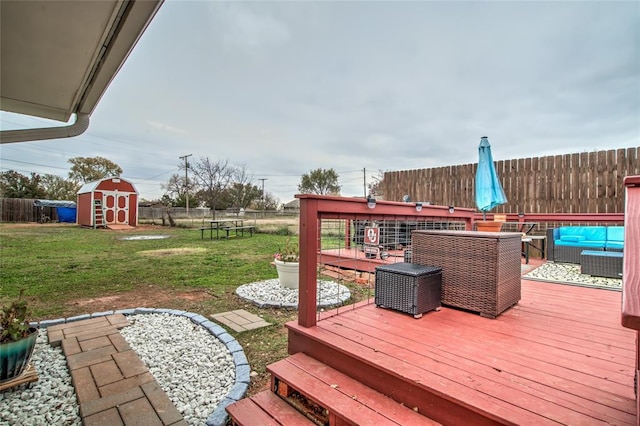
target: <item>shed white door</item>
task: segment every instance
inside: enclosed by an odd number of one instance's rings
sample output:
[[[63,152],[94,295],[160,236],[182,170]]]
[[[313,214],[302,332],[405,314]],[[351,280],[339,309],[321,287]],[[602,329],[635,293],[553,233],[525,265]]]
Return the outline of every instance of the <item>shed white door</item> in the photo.
[[[128,224],[129,210],[129,198],[127,193],[120,193],[116,191],[112,192],[105,191],[103,194],[103,210],[106,224]]]

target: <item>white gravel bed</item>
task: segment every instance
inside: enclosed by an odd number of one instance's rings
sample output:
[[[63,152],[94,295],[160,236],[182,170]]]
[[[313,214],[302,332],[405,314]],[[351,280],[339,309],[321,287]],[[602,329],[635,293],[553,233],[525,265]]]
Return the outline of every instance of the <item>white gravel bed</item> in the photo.
[[[158,383],[181,413],[188,424],[200,426],[206,424],[208,418],[233,387],[236,375],[234,360],[225,344],[205,329],[186,317],[169,314],[145,314],[128,315],[131,325],[120,330],[121,334],[146,365]],[[46,328],[40,328],[37,342],[31,361],[38,373],[39,380],[29,385],[22,385],[0,393],[0,426],[26,425],[30,426],[49,425],[81,426],[79,407],[64,356],[60,347],[55,348],[48,344]]]
[[[574,264],[547,262],[523,276],[523,278],[527,279],[551,282],[581,286],[598,288],[621,291],[622,285],[622,279],[602,277],[598,277],[580,273],[580,265]]]
[[[121,334],[146,365],[158,383],[172,401],[189,425],[204,425],[208,417],[233,386],[235,378],[235,366],[232,357],[224,344],[202,327],[192,322],[189,318],[167,314],[140,314],[127,316],[132,324],[120,330]]]
[[[292,289],[281,287],[278,278],[269,280],[251,283],[239,286],[236,290],[236,294],[240,297],[250,301],[262,308],[268,307],[279,308],[279,307],[297,309],[298,303],[298,289]],[[346,286],[330,281],[318,281],[317,292],[317,306],[322,307],[339,306],[351,297],[350,291]]]
[[[82,422],[79,413],[79,408],[69,372],[66,363],[66,359],[60,347],[53,347],[48,343],[46,329],[39,329],[37,341],[31,361],[39,376],[39,380],[29,385],[23,385],[0,392],[0,425],[4,426],[13,425],[27,425],[31,426],[50,425],[80,426]]]

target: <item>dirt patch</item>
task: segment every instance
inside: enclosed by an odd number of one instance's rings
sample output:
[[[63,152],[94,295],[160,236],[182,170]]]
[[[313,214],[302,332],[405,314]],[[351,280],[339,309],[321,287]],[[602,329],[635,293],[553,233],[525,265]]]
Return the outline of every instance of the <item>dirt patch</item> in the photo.
[[[179,255],[199,253],[206,252],[206,248],[191,248],[185,247],[187,248],[179,248],[165,249],[142,251],[138,253],[146,256],[159,257],[173,255]]]
[[[72,302],[72,303],[77,305],[80,306],[88,306],[94,304],[103,304],[114,303],[119,300],[122,296],[106,296],[108,297],[104,297],[92,299],[82,299]]]
[[[185,300],[194,301],[201,301],[209,298],[210,294],[206,291],[202,290],[203,291],[192,291],[181,293],[176,294],[177,297]]]
[[[101,312],[105,311],[143,307],[153,308],[173,306],[182,302],[199,302],[207,300],[213,296],[206,290],[193,290],[180,292],[164,290],[155,286],[151,286],[144,288],[139,288],[121,295],[114,295],[96,298],[82,299],[69,302],[74,311],[85,313]]]

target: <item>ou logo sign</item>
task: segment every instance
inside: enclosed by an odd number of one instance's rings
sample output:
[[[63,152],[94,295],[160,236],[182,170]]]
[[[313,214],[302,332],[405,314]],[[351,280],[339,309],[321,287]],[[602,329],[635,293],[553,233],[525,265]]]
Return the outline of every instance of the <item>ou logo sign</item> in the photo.
[[[365,239],[364,243],[367,245],[378,245],[379,243],[379,233],[380,229],[379,228],[369,227],[365,227]]]

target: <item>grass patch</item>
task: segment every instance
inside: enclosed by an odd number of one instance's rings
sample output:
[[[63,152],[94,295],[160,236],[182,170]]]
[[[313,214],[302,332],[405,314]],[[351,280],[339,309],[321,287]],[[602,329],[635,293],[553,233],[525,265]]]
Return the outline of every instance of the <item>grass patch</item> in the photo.
[[[178,309],[195,312],[207,317],[215,313],[238,309],[244,309],[262,317],[273,325],[266,328],[239,333],[230,331],[243,347],[256,376],[252,378],[251,393],[262,389],[267,382],[266,365],[287,356],[287,335],[284,323],[296,319],[297,311],[260,309],[236,296],[234,292],[239,285],[278,277],[271,263],[273,254],[290,239],[291,232],[284,232],[282,224],[276,224],[274,233],[258,233],[251,237],[215,240],[201,239],[198,229],[143,226],[131,231],[119,231],[88,229],[72,225],[51,224],[27,226],[0,225],[0,304],[16,297],[23,288],[34,320],[52,319],[110,310],[141,307]],[[129,236],[164,235],[165,239],[123,239]],[[364,296],[360,288],[345,284],[351,289],[354,301]]]

